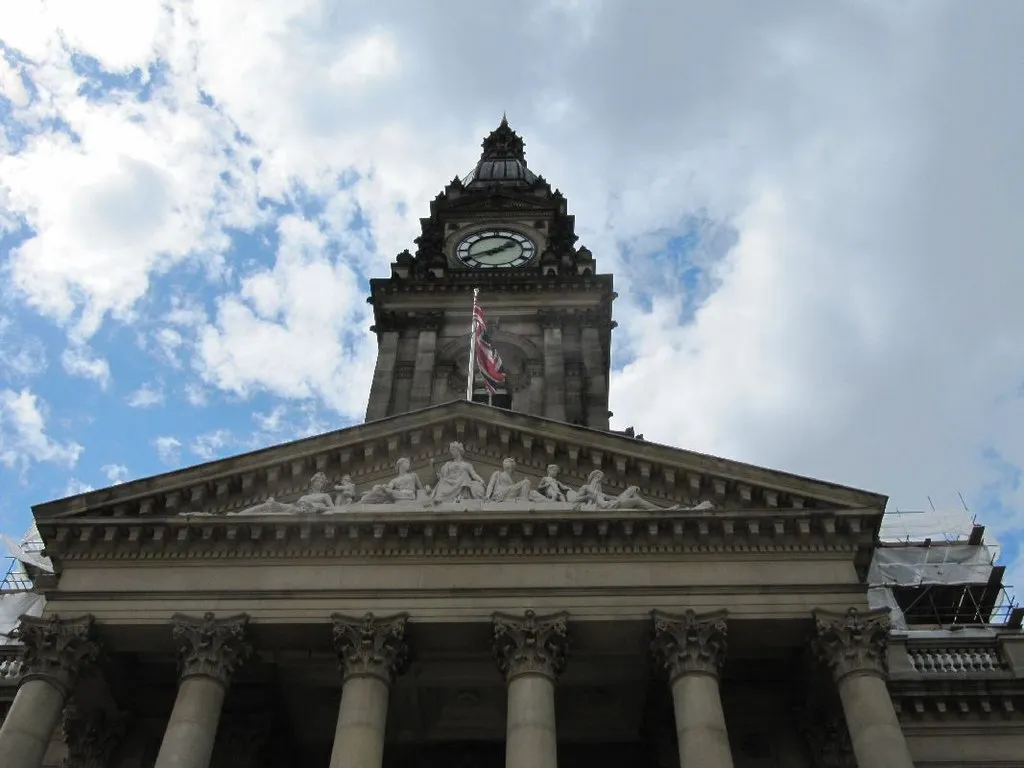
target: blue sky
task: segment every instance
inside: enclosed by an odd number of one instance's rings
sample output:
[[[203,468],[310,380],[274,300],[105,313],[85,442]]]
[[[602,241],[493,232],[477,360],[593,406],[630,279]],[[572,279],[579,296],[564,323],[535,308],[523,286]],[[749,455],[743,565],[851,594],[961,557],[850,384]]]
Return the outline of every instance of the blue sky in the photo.
[[[23,1],[0,8],[0,530],[19,534],[34,502],[356,423],[362,416],[375,352],[365,297],[367,278],[384,274],[394,254],[410,245],[435,193],[474,164],[480,141],[505,111],[525,140],[529,164],[567,195],[582,241],[616,280],[613,396],[614,426],[633,425],[651,439],[887,493],[899,509],[961,509],[960,495],[1000,542],[1013,578],[1021,574],[1024,444],[1024,311],[1016,293],[1024,278],[1016,203],[1024,197],[1024,118],[1010,75],[1024,67],[1012,30],[1024,23],[1020,4],[992,2],[969,13],[957,2],[883,3],[645,4],[536,0],[502,11],[507,48],[530,56],[469,54],[464,41],[487,38],[494,23],[473,1],[453,0],[445,17],[421,3],[302,0],[203,4],[149,0]]]

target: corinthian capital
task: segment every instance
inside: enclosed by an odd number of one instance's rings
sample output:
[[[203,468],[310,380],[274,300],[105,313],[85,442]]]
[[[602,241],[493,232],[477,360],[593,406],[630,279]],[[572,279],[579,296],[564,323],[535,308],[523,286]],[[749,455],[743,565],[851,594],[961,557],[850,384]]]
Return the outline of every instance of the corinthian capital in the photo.
[[[831,671],[836,682],[852,673],[867,673],[886,677],[888,672],[886,653],[890,624],[888,608],[860,612],[854,607],[843,613],[821,610],[814,611],[817,633],[812,644],[815,654]]]
[[[332,615],[334,644],[343,673],[344,680],[361,676],[374,676],[389,684],[394,676],[402,672],[408,660],[408,647],[404,641],[404,634],[408,616],[403,614],[378,619],[370,612],[359,618],[336,614]]]
[[[522,674],[540,674],[555,680],[565,667],[568,644],[567,622],[568,614],[564,612],[538,618],[532,610],[527,610],[523,617],[495,613],[492,618],[494,637],[494,652],[500,670],[508,682]]]
[[[252,646],[246,641],[246,629],[249,618],[247,613],[219,619],[212,613],[207,612],[201,619],[177,613],[172,617],[173,627],[172,634],[178,649],[181,680],[191,677],[209,677],[227,686],[232,675],[252,654]]]
[[[79,672],[84,664],[95,661],[99,654],[99,646],[92,634],[93,616],[85,615],[74,619],[62,620],[55,614],[45,618],[22,615],[15,635],[25,645],[22,682],[32,679],[43,679],[54,685],[67,697],[73,688]]]
[[[62,729],[67,752],[62,768],[106,768],[114,751],[127,733],[127,715],[123,713],[110,714],[98,709],[85,712],[73,700],[65,707]]]
[[[692,610],[687,610],[683,615],[677,615],[656,611],[651,614],[654,627],[654,637],[650,647],[656,664],[667,672],[669,679],[673,681],[682,675],[691,673],[718,676],[724,662],[727,644],[726,610],[697,614]]]

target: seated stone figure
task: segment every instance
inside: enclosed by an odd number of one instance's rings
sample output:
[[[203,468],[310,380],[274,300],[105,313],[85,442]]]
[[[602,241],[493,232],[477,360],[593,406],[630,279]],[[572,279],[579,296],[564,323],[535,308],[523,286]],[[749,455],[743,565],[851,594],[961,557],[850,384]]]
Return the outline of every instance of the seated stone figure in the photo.
[[[309,481],[309,492],[301,497],[294,503],[295,511],[299,513],[318,513],[335,506],[334,501],[326,490],[328,483],[326,475],[322,472],[316,472]]]
[[[515,480],[515,460],[511,458],[505,458],[502,462],[502,469],[494,472],[491,477],[486,490],[486,499],[495,502],[500,502],[529,499],[531,495],[530,481],[527,479]]]
[[[574,496],[575,492],[567,485],[558,480],[558,475],[560,471],[559,465],[552,464],[547,466],[547,474],[537,483],[537,491],[543,500],[561,502],[566,502],[570,495]]]
[[[431,494],[431,500],[434,504],[459,502],[471,499],[483,499],[487,493],[483,480],[476,472],[471,463],[464,460],[464,446],[458,441],[449,444],[450,459],[437,472],[437,482]]]
[[[419,491],[424,488],[417,474],[410,471],[411,461],[403,457],[396,462],[397,475],[385,484],[375,485],[361,496],[360,503],[369,504],[381,504],[415,500]]]
[[[594,470],[589,474],[587,483],[579,489],[573,505],[578,508],[607,509],[662,509],[655,504],[646,500],[641,497],[637,486],[630,486],[617,496],[604,493],[602,485],[605,474],[600,470]]]

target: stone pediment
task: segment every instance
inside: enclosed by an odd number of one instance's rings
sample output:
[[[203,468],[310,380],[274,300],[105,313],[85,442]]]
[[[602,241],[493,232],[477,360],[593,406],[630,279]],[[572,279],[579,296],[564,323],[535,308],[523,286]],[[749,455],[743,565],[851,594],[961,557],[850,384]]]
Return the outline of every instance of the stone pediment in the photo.
[[[389,512],[412,515],[441,510],[490,515],[552,514],[583,510],[678,510],[753,511],[873,509],[879,518],[887,500],[882,495],[631,438],[468,402],[456,401],[60,500],[38,505],[32,509],[39,522],[68,518],[136,518],[182,516],[268,516],[338,515]],[[438,474],[451,458],[448,446],[459,440],[478,480],[457,491]],[[516,461],[511,478],[495,477],[497,490],[486,490],[506,457]],[[406,457],[413,476],[395,484],[397,461]],[[551,465],[558,466],[557,484],[544,480]]]

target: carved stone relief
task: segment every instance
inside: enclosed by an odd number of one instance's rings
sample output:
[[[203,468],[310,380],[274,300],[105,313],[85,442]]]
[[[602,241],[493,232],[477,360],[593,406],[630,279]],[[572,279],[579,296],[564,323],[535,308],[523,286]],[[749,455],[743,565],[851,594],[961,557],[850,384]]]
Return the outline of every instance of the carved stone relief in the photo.
[[[180,675],[182,679],[190,677],[209,677],[227,686],[232,674],[252,655],[252,648],[246,639],[246,628],[249,617],[245,614],[219,619],[212,613],[206,613],[201,619],[177,613],[172,619],[173,625],[172,634],[178,649]]]
[[[726,611],[698,615],[691,609],[680,616],[657,611],[653,612],[654,636],[651,647],[656,664],[665,671],[671,682],[683,674],[700,673],[718,676],[725,660],[727,634]]]
[[[568,645],[567,612],[539,617],[530,609],[521,617],[495,613],[492,620],[494,636],[494,652],[499,669],[508,681],[519,675],[532,673],[545,675],[554,679],[565,669]]]
[[[62,732],[67,751],[62,768],[107,768],[114,753],[126,734],[128,717],[126,713],[109,714],[97,708],[86,713],[73,699],[65,707],[62,725]]]
[[[258,504],[225,514],[258,516],[343,514],[349,512],[378,510],[384,507],[395,510],[432,508],[442,505],[470,505],[484,509],[500,509],[523,504],[539,509],[612,510],[679,510],[680,506],[663,507],[644,498],[638,486],[629,486],[618,495],[606,492],[603,487],[605,475],[600,469],[592,471],[583,485],[576,490],[559,479],[560,467],[556,464],[547,465],[545,474],[533,489],[530,479],[516,476],[516,461],[505,456],[500,470],[494,471],[487,482],[466,458],[462,442],[449,443],[449,459],[438,467],[432,458],[430,463],[435,476],[434,485],[424,484],[416,472],[411,470],[411,460],[407,457],[399,458],[395,465],[396,475],[385,483],[374,484],[360,494],[349,474],[344,474],[339,484],[333,486],[334,496],[328,492],[329,480],[323,472],[316,472],[310,480],[308,491],[293,501],[281,501],[272,497]],[[712,509],[714,505],[706,501],[688,509]],[[208,516],[213,513],[184,512],[180,514]]]
[[[886,651],[890,626],[888,608],[863,612],[851,607],[845,614],[822,611],[814,612],[817,631],[812,647],[819,661],[831,671],[836,682],[851,673],[873,674],[886,677],[888,672]]]
[[[99,655],[99,645],[92,635],[93,616],[89,615],[63,621],[56,613],[46,618],[23,616],[14,635],[26,646],[22,664],[22,680],[43,679],[60,689],[66,697],[71,693],[80,671],[84,665],[95,661]]]
[[[359,618],[336,614],[332,616],[334,645],[345,680],[358,676],[371,676],[379,678],[389,684],[394,676],[402,672],[408,660],[408,648],[403,637],[408,617],[404,614],[377,619],[371,612]]]

